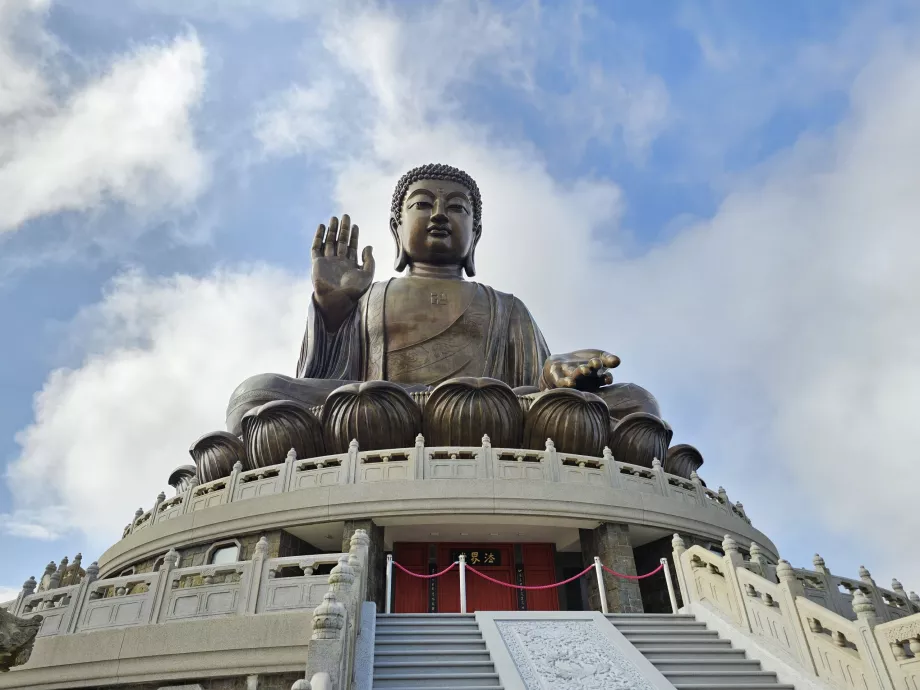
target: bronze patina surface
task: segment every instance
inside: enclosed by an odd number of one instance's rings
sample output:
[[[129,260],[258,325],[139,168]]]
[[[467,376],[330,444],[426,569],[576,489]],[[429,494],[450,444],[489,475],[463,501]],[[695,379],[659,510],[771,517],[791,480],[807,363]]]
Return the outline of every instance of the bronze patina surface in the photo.
[[[452,379],[484,378],[506,383],[518,396],[566,387],[600,397],[613,421],[638,412],[660,417],[658,403],[648,391],[631,383],[612,383],[611,370],[620,364],[619,357],[597,348],[552,355],[534,318],[518,297],[463,278],[475,276],[475,253],[482,234],[482,201],[477,183],[466,173],[448,165],[432,164],[413,169],[400,178],[393,196],[389,225],[397,249],[396,268],[403,276],[374,283],[375,262],[372,247],[363,248],[359,262],[359,229],[346,214],[318,227],[312,246],[312,278],[314,289],[295,377],[267,373],[249,378],[233,392],[226,416],[230,434],[243,435],[242,419],[249,411],[275,400],[288,400],[319,409],[333,391],[347,384],[374,381],[391,381],[422,402],[427,391]],[[608,443],[606,435],[587,445],[602,447]],[[548,420],[547,430],[560,428],[560,420]],[[529,430],[535,439],[545,432],[541,427]],[[441,412],[445,425],[460,429]],[[465,427],[464,439],[475,432]],[[471,395],[470,400],[490,399]]]

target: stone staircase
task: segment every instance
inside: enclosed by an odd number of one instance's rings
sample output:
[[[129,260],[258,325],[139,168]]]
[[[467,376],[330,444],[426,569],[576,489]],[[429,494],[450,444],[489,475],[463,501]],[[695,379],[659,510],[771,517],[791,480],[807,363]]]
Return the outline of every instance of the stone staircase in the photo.
[[[720,639],[717,632],[709,631],[704,623],[699,622],[691,615],[653,614],[607,614],[607,619],[679,690],[701,690],[715,688],[719,690],[794,690],[794,686],[779,684],[775,673],[763,671],[758,661],[746,658],[744,651],[733,649],[729,640]]]
[[[373,680],[373,690],[389,690],[406,689],[419,690],[436,689],[440,690],[451,689],[501,690],[498,675],[473,614],[378,614],[376,621]]]

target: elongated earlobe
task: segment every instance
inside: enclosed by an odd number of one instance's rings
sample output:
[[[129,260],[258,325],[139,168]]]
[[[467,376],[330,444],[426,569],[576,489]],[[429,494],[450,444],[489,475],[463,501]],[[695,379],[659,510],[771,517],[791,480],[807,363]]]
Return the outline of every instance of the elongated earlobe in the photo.
[[[395,218],[391,217],[389,225],[396,247],[396,260],[394,266],[395,271],[401,272],[408,266],[408,256],[401,243],[398,231],[398,227]]]
[[[474,241],[468,256],[465,258],[463,266],[468,277],[474,277],[476,273],[475,268],[475,253],[482,230],[480,225],[476,230]]]

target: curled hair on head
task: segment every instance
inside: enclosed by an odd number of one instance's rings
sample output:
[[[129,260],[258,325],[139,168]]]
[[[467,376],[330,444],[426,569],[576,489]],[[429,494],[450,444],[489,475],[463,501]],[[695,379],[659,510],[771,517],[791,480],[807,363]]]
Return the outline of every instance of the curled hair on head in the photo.
[[[465,186],[470,193],[473,210],[474,226],[478,228],[481,224],[482,203],[479,189],[477,184],[469,174],[457,168],[443,164],[428,164],[411,169],[401,177],[395,188],[391,205],[391,215],[395,220],[397,224],[401,223],[401,211],[409,187],[414,183],[420,180],[447,180],[456,182]]]

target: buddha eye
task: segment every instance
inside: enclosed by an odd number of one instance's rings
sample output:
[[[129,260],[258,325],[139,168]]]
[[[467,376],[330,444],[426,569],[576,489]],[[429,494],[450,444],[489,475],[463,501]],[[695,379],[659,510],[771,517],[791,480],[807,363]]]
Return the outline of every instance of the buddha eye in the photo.
[[[447,209],[453,212],[462,213],[466,212],[466,208],[462,205],[458,204],[450,205]]]
[[[429,201],[416,201],[412,206],[412,208],[420,209],[421,210],[433,208],[433,204]]]

